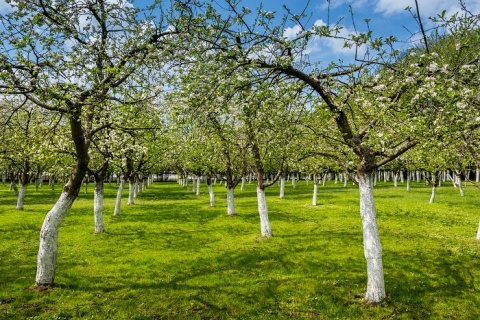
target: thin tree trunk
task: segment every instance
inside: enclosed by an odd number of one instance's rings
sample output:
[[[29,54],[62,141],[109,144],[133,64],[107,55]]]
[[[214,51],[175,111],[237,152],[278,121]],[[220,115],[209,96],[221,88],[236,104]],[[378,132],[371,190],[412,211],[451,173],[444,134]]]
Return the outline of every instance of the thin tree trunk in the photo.
[[[260,218],[261,233],[263,237],[264,237],[268,238],[272,236],[271,228],[268,216],[268,210],[266,201],[265,192],[262,188],[258,187],[257,188],[257,192],[258,210]]]
[[[407,192],[410,192],[411,190],[411,176],[410,172],[407,171]]]
[[[242,191],[245,190],[246,177],[244,176],[243,175],[241,185],[241,189]]]
[[[480,240],[480,223],[479,221],[479,225],[477,233],[477,238],[475,239]]]
[[[200,194],[200,176],[197,176],[196,181],[196,193],[195,191],[196,196],[199,196]]]
[[[17,186],[16,181],[13,179],[10,184],[10,190],[13,190],[16,197],[17,196],[19,195],[19,192]]]
[[[17,201],[16,210],[24,210],[24,202],[26,194],[27,188],[28,183],[22,183],[21,186],[19,193],[18,191],[18,196]]]
[[[313,206],[317,206],[317,202],[318,186],[318,181],[316,175],[314,175],[313,179],[313,183],[314,187],[313,192],[312,204]]]
[[[119,216],[121,211],[121,205],[122,193],[124,188],[125,182],[124,178],[122,176],[118,189],[116,199],[114,212],[114,216]]]
[[[367,276],[368,278],[365,299],[369,302],[378,303],[386,297],[384,279],[382,256],[382,248],[378,230],[371,177],[371,173],[363,172],[358,172],[357,180],[358,179],[360,198],[360,213],[362,221],[363,231],[364,252],[367,264]]]
[[[434,184],[432,184],[431,192],[431,196],[429,202],[430,203],[434,203],[435,198],[436,194],[436,185]]]
[[[280,191],[279,198],[283,199],[284,197],[285,199],[285,178],[283,175],[280,179]]]
[[[215,198],[212,184],[211,183],[207,177],[207,186],[209,195],[210,205],[212,207],[216,206],[215,205]]]
[[[227,186],[227,214],[230,216],[232,216],[236,214],[234,202],[234,188],[228,188]]]
[[[343,180],[344,184],[343,187],[347,187],[348,177],[347,173],[345,171],[343,174],[343,178],[344,182]]]
[[[104,233],[103,210],[104,187],[104,182],[103,177],[97,181],[95,181],[94,192],[94,215],[95,233]]]

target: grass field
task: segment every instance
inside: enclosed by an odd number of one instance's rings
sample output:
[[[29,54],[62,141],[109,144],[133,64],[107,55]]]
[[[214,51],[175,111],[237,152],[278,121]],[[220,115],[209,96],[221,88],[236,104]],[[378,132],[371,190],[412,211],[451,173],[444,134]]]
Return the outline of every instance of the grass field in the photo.
[[[379,305],[368,305],[362,299],[366,284],[366,278],[357,190],[352,184],[345,188],[332,182],[323,188],[319,186],[318,207],[310,206],[313,185],[299,182],[295,191],[288,185],[285,199],[278,199],[278,187],[267,188],[267,203],[274,237],[267,240],[260,238],[259,220],[256,208],[255,187],[253,183],[242,192],[238,187],[235,193],[237,216],[227,217],[225,189],[219,185],[215,186],[217,206],[210,209],[205,185],[199,198],[174,183],[155,183],[138,197],[134,206],[128,206],[124,200],[121,217],[112,217],[116,185],[106,185],[105,214],[106,233],[97,236],[93,232],[93,185],[88,194],[82,193],[61,227],[55,289],[39,292],[34,285],[40,226],[46,213],[56,201],[61,188],[51,192],[46,185],[36,194],[32,185],[28,190],[24,211],[15,211],[16,199],[8,187],[0,185],[0,319],[443,319],[478,319],[480,315],[480,242],[475,239],[479,218],[480,192],[472,187],[466,188],[466,196],[461,198],[451,185],[439,188],[435,204],[428,204],[430,189],[422,184],[415,184],[409,194],[402,184],[397,188],[381,183],[375,189],[378,220],[383,248],[387,299]]]

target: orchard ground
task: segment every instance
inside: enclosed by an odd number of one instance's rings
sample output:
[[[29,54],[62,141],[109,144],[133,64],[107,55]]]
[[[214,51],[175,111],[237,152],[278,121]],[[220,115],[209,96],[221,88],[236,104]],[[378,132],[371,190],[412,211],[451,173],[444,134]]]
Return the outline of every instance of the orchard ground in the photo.
[[[39,292],[34,286],[40,227],[46,214],[58,198],[61,188],[59,184],[54,192],[47,185],[35,194],[33,185],[28,188],[24,211],[15,211],[16,198],[6,185],[0,187],[0,319],[335,319],[477,319],[480,312],[480,242],[475,239],[480,215],[480,191],[474,187],[467,187],[465,197],[460,197],[457,190],[448,183],[438,189],[436,203],[428,204],[431,189],[423,183],[413,183],[411,193],[407,192],[403,183],[396,188],[390,183],[379,183],[375,188],[378,221],[383,248],[387,299],[378,305],[369,305],[362,300],[366,284],[366,266],[364,257],[357,188],[349,183],[348,187],[328,181],[326,188],[319,186],[318,207],[311,206],[313,184],[299,181],[295,190],[288,184],[285,199],[279,199],[278,185],[266,190],[273,237],[267,240],[260,237],[255,186],[253,182],[242,192],[239,187],[235,190],[236,217],[227,217],[225,187],[215,184],[216,208],[210,208],[206,185],[202,184],[202,194],[198,197],[175,183],[155,183],[137,197],[135,206],[127,206],[125,189],[121,217],[112,216],[116,190],[115,184],[105,186],[105,234],[95,235],[93,223],[93,183],[86,195],[84,189],[60,229],[59,248],[55,288]]]

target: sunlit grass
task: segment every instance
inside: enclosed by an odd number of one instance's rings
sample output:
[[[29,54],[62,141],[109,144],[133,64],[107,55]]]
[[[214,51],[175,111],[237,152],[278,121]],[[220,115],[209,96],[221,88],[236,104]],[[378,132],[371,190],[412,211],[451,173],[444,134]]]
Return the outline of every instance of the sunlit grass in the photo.
[[[61,188],[53,192],[45,185],[38,194],[29,187],[24,211],[15,211],[15,198],[7,186],[0,186],[0,319],[291,319],[476,319],[480,313],[480,246],[475,237],[479,217],[480,191],[468,187],[464,198],[450,185],[438,189],[437,203],[428,204],[430,190],[423,184],[416,184],[409,194],[403,185],[396,188],[382,182],[375,190],[378,218],[384,254],[385,278],[388,298],[377,306],[368,305],[362,299],[366,283],[357,189],[349,183],[347,188],[329,182],[326,188],[319,187],[318,207],[311,206],[312,185],[299,182],[295,191],[288,185],[285,199],[279,199],[277,186],[267,189],[267,199],[274,238],[267,240],[261,238],[253,183],[243,191],[236,189],[237,217],[227,217],[225,190],[220,184],[215,186],[217,206],[210,209],[205,185],[199,197],[174,183],[155,183],[138,197],[134,206],[123,205],[121,217],[112,217],[116,185],[106,185],[105,216],[106,234],[94,235],[92,189],[86,195],[83,190],[60,230],[60,246],[55,289],[40,293],[34,287],[39,231],[44,217],[57,198]]]

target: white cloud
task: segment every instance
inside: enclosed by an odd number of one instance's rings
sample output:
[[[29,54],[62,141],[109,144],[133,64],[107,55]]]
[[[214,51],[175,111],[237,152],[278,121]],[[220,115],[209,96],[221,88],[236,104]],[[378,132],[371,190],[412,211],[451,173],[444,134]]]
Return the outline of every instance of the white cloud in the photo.
[[[302,31],[302,28],[298,25],[297,25],[293,27],[289,27],[284,30],[283,37],[289,39],[287,40],[291,40],[298,36]]]

